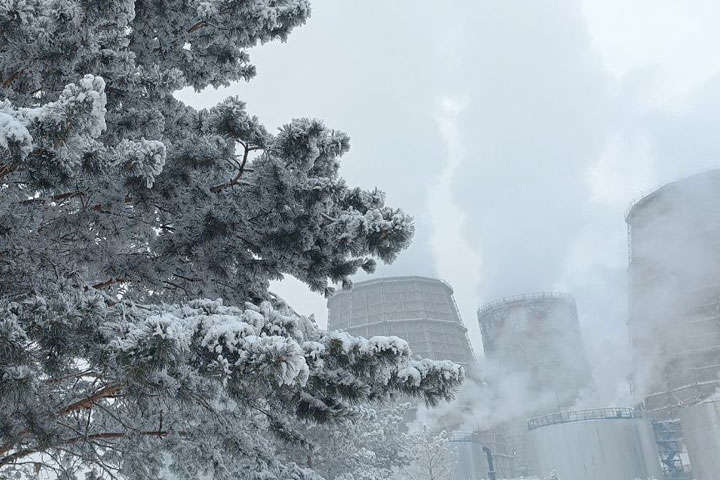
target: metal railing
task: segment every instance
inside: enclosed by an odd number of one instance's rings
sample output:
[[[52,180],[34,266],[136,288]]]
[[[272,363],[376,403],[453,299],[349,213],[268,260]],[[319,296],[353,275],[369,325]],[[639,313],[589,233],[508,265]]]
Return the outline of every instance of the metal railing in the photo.
[[[612,408],[592,409],[576,411],[560,412],[533,417],[528,420],[528,429],[531,430],[544,426],[567,423],[593,420],[614,419],[632,419],[641,417],[640,413],[632,408],[620,407]]]
[[[720,169],[711,169],[706,171],[698,173],[694,175],[673,181],[650,188],[642,189],[639,195],[632,200],[626,210],[625,218],[627,222],[632,210],[646,199],[657,194],[660,195],[661,191],[668,190],[672,188],[677,188],[677,184],[682,184],[687,181],[700,180],[709,176],[712,175],[716,176],[720,174]]]
[[[480,443],[480,437],[479,433],[475,432],[457,431],[451,431],[448,436],[448,440],[451,442],[469,442]]]
[[[573,296],[565,293],[551,292],[539,292],[535,293],[524,294],[506,297],[492,301],[481,306],[477,312],[479,316],[502,305],[513,302],[522,301],[526,301],[546,299],[556,299],[563,300],[574,305],[575,301]]]
[[[626,224],[631,212],[635,207],[638,204],[646,198],[658,191],[665,185],[661,184],[656,186],[640,190],[639,194],[633,198],[625,210],[625,214]]]

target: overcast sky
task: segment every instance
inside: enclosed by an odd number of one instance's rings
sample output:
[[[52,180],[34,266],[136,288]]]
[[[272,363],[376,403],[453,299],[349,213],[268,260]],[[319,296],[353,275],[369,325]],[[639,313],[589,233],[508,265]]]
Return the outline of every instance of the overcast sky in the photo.
[[[351,136],[352,151],[343,158],[342,174],[351,185],[384,189],[389,205],[401,207],[416,217],[417,231],[414,243],[393,265],[379,268],[377,275],[432,275],[450,281],[476,351],[482,350],[475,312],[479,304],[507,295],[546,290],[566,291],[576,296],[586,345],[602,394],[610,401],[622,400],[622,378],[629,370],[626,327],[627,295],[626,288],[627,244],[624,214],[633,199],[668,181],[720,166],[720,138],[715,131],[720,121],[720,28],[720,2],[663,0],[525,0],[448,0],[444,2],[393,0],[313,0],[313,17],[283,44],[268,44],[249,52],[259,71],[255,80],[216,91],[184,92],[179,96],[195,106],[210,106],[230,95],[239,95],[270,129],[298,117],[315,117]],[[289,280],[275,289],[303,314],[314,313],[321,326],[326,325],[326,301]]]

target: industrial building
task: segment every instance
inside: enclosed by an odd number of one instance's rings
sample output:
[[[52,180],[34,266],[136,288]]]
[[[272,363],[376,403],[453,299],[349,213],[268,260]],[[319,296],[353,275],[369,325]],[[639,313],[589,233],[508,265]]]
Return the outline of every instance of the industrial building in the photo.
[[[458,461],[455,476],[455,480],[464,480],[482,478],[512,479],[526,476],[526,472],[519,467],[517,453],[512,447],[507,438],[494,431],[456,432],[449,434],[449,440],[458,452]]]
[[[666,474],[670,478],[682,478],[687,472],[682,445],[694,443],[687,437],[688,429],[680,425],[680,409],[699,403],[711,396],[720,386],[720,169],[665,185],[633,204],[627,214],[629,253],[629,329],[635,360],[634,389],[645,394],[645,407],[654,425]]]
[[[548,478],[552,472],[560,479],[595,480],[622,480],[662,478],[657,447],[654,440],[654,432],[649,421],[630,408],[605,408],[599,409],[556,413],[531,418],[528,422],[530,441],[540,478]]]
[[[414,355],[435,360],[449,360],[465,366],[473,365],[475,360],[464,326],[453,297],[453,289],[445,282],[437,279],[415,276],[383,277],[357,283],[349,290],[341,290],[328,299],[328,329],[345,331],[351,334],[364,337],[381,336],[397,336],[407,341]]]
[[[475,360],[464,326],[453,297],[453,289],[445,282],[437,279],[415,276],[383,277],[353,284],[352,289],[339,291],[328,299],[328,329],[345,331],[354,335],[366,337],[392,335],[405,339],[416,356],[438,360],[450,360],[466,367],[475,367]],[[451,432],[450,439],[457,448],[460,455],[457,468],[458,480],[475,479],[477,474],[488,472],[487,457],[482,448],[490,439],[474,434]],[[507,478],[511,478],[504,473],[511,472],[508,466],[514,457],[506,452],[506,446],[497,440],[492,438],[493,453],[497,453],[499,471]]]
[[[493,360],[513,373],[525,374],[532,383],[531,387],[534,392],[549,399],[551,404],[540,406],[551,411],[572,406],[580,391],[593,386],[592,373],[583,346],[576,305],[572,295],[544,292],[505,298],[484,305],[477,311],[486,358]],[[537,412],[528,411],[529,415]]]
[[[531,416],[571,407],[582,391],[593,387],[592,372],[583,347],[576,305],[572,296],[563,293],[543,292],[504,298],[481,306],[477,314],[486,358],[500,365],[507,374],[526,379],[532,402],[523,414],[507,421],[493,430],[502,438],[506,450],[514,453],[513,470],[523,476],[531,475],[537,472],[537,464],[531,451],[526,419]]]
[[[684,407],[679,410],[680,419],[690,461],[694,480],[717,480],[720,473],[720,401],[712,400],[693,405]]]

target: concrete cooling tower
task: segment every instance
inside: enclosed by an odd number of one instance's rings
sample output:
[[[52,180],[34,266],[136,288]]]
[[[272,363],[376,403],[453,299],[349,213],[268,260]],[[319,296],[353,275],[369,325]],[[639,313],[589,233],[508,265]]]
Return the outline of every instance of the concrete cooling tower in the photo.
[[[715,170],[666,185],[636,202],[626,216],[629,238],[629,291],[630,303],[629,328],[635,360],[634,389],[645,397],[645,407],[649,416],[654,422],[665,469],[669,478],[680,478],[686,469],[682,457],[682,431],[679,420],[679,408],[699,403],[711,396],[720,386],[720,170]]]
[[[584,351],[574,299],[570,295],[558,293],[535,293],[506,298],[486,304],[477,311],[486,358],[492,361],[506,376],[516,378],[530,390],[524,394],[533,400],[528,402],[526,410],[518,413],[516,418],[509,419],[494,429],[507,442],[512,442],[512,447],[506,450],[515,452],[514,466],[524,477],[538,473],[538,465],[531,451],[526,419],[531,416],[572,407],[582,391],[593,386],[591,369]],[[491,391],[494,387],[489,380],[488,387]]]
[[[540,478],[549,478],[553,472],[558,479],[587,480],[625,480],[662,478],[657,448],[652,427],[648,420],[639,416],[632,408],[607,408],[600,409],[557,413],[531,418],[528,423],[531,446]]]
[[[453,290],[447,283],[437,279],[414,276],[400,277],[386,277],[355,283],[352,289],[339,291],[328,299],[328,329],[345,331],[353,335],[366,337],[379,336],[397,336],[407,341],[414,355],[435,360],[449,360],[465,366],[473,365],[475,361],[466,332],[453,297]]]
[[[328,329],[344,331],[356,336],[368,337],[379,336],[397,336],[407,341],[414,356],[436,360],[449,360],[462,365],[471,372],[475,366],[475,359],[462,321],[453,297],[453,289],[445,282],[437,279],[415,276],[383,277],[353,284],[352,289],[339,291],[328,299]],[[477,443],[461,442],[456,444],[460,453],[457,466],[458,480],[475,477],[476,472],[488,472],[482,458],[477,458],[477,452],[483,453]],[[408,422],[417,414],[413,407],[406,418]],[[452,432],[453,438],[457,438],[457,432]]]
[[[554,409],[572,406],[580,391],[593,385],[591,369],[584,350],[579,325],[576,306],[573,298],[569,295],[558,293],[536,293],[502,299],[482,306],[478,311],[478,315],[486,358],[494,361],[510,372],[525,375],[531,383],[531,389],[539,395],[549,398],[551,403],[547,407]]]

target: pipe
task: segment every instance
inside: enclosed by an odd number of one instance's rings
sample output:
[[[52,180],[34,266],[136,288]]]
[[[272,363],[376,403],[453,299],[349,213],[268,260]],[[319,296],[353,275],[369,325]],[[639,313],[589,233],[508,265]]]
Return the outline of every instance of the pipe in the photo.
[[[497,480],[495,471],[494,466],[493,456],[490,450],[487,446],[482,446],[483,453],[485,452],[487,459],[489,469],[488,472],[488,480]]]

